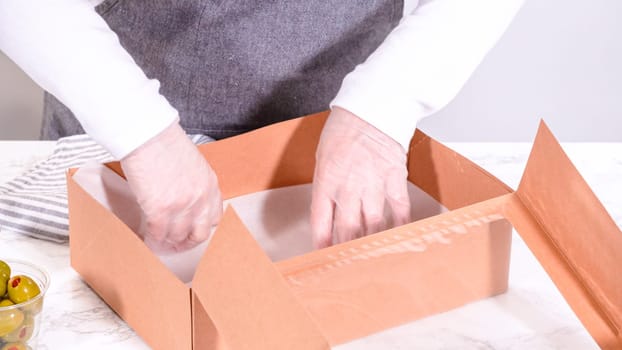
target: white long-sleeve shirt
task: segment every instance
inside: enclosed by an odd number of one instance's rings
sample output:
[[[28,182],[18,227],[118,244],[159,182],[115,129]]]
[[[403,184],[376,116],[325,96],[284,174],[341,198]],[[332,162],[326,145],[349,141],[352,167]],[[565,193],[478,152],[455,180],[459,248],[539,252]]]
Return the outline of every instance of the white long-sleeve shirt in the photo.
[[[98,0],[2,0],[0,4],[0,48],[36,82],[70,108],[87,132],[119,159],[133,151],[177,120],[178,113],[159,92],[159,81],[148,78],[121,45],[117,36],[93,9]],[[418,121],[442,108],[452,100],[487,53],[500,37],[522,4],[522,0],[405,0],[405,17],[374,53],[345,78],[337,95],[331,104],[348,110],[398,141],[406,149]]]

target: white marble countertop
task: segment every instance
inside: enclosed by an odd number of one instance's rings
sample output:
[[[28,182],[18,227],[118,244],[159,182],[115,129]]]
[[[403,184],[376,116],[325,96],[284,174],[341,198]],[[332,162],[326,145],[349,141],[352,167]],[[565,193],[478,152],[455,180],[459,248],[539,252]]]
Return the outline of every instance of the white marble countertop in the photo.
[[[470,304],[461,308],[388,330],[335,348],[339,350],[362,349],[592,349],[598,348],[518,235],[514,234],[513,240],[509,290],[505,294]],[[45,300],[44,318],[38,349],[149,349],[144,343],[79,277],[69,264],[69,250],[67,245],[60,245],[25,237],[3,230],[0,234],[0,257],[27,260],[47,268],[53,281]],[[622,143],[577,143],[564,144],[564,148],[618,224],[622,226]],[[518,185],[531,145],[524,143],[457,143],[448,145],[476,162],[514,188]],[[29,142],[1,141],[0,146],[0,183],[5,182],[51,152],[53,142]]]

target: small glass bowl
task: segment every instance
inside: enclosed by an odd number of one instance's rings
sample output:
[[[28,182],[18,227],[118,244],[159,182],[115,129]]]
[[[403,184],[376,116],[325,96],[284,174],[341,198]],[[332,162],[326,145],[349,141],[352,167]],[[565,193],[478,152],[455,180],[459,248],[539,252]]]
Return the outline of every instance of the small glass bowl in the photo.
[[[44,269],[24,261],[7,259],[3,260],[11,267],[11,277],[19,275],[24,275],[30,277],[39,286],[40,294],[33,298],[25,302],[15,305],[0,307],[0,350],[27,350],[36,349],[37,345],[37,337],[41,326],[43,303],[44,297],[50,283],[50,278],[48,273]]]

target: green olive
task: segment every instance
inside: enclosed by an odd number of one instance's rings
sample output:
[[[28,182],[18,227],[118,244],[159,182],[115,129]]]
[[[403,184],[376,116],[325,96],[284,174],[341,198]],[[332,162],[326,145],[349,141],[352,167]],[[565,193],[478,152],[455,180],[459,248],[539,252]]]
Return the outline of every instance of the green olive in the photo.
[[[41,293],[39,287],[30,277],[22,275],[18,275],[11,278],[8,282],[7,286],[7,290],[10,300],[16,304],[18,304],[29,300],[35,297]]]
[[[7,290],[7,286],[8,280],[3,280],[1,276],[0,278],[0,298],[6,294]]]
[[[2,299],[0,302],[0,307],[2,307],[11,306],[15,304],[9,299]]]
[[[9,265],[5,262],[1,260],[0,261],[0,280],[2,280],[6,281],[10,279],[11,274],[11,270]]]
[[[25,345],[21,343],[9,343],[5,345],[0,349],[1,350],[29,350],[29,348]]]
[[[0,339],[4,340],[3,341],[11,343],[12,342],[20,342],[24,343],[28,341],[32,337],[34,329],[34,318],[30,316],[26,316],[22,324],[16,329]]]
[[[8,310],[0,311],[0,337],[3,337],[12,332],[22,325],[25,317],[23,312],[18,309],[12,309]]]

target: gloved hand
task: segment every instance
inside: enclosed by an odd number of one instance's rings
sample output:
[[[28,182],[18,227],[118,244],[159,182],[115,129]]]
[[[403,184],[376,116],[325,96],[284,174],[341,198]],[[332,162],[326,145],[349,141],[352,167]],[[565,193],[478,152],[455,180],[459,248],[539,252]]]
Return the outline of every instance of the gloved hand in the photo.
[[[216,175],[210,166],[187,136],[178,123],[174,124],[121,160],[122,168],[142,210],[143,214],[140,232],[148,246],[158,252],[170,252],[188,249],[204,241],[209,237],[212,227],[217,225],[222,215],[222,199]]]
[[[339,243],[380,231],[388,227],[384,216],[385,204],[391,209],[393,225],[401,225],[410,221],[410,203],[407,188],[406,154],[401,145],[371,125],[346,110],[335,107],[329,116],[322,132],[316,154],[316,164],[313,182],[311,213],[311,221],[314,245],[318,248],[328,247],[334,242]]]

